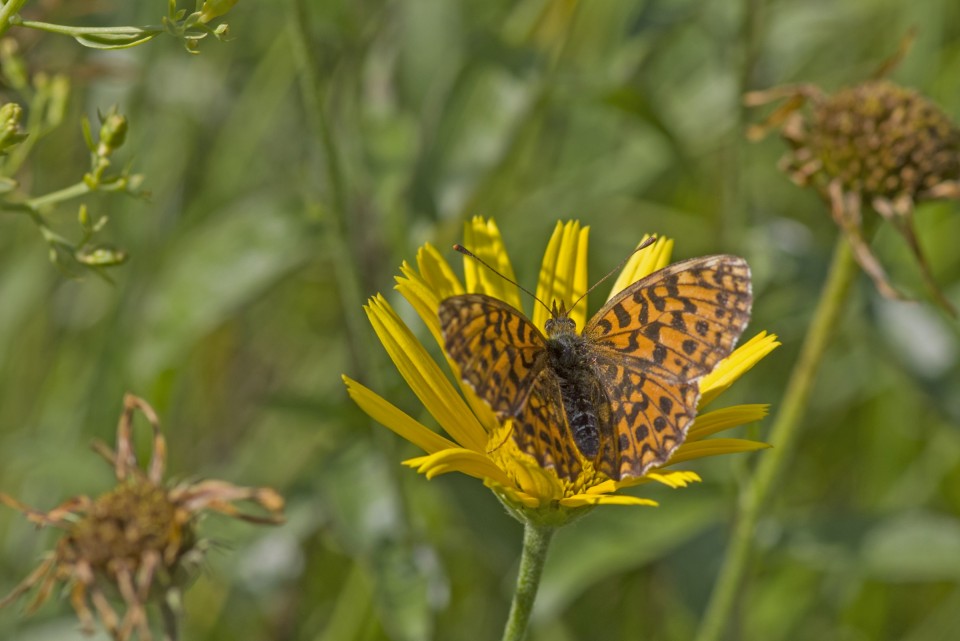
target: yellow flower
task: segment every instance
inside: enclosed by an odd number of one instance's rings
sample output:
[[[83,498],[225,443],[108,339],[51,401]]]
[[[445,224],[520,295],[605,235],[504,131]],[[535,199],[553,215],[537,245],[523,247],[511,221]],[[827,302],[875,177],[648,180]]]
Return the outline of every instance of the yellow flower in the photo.
[[[559,477],[552,468],[541,467],[533,456],[519,450],[510,435],[511,421],[499,422],[490,408],[456,377],[448,377],[382,295],[376,295],[365,308],[374,330],[408,385],[450,438],[431,430],[361,384],[344,376],[350,396],[369,416],[427,452],[404,463],[431,478],[449,472],[459,472],[481,479],[517,517],[551,525],[565,522],[597,504],[657,505],[653,500],[615,493],[622,488],[653,481],[677,488],[700,480],[696,472],[655,468],[638,478],[609,479],[588,467],[574,481]],[[438,310],[441,300],[465,293],[484,293],[522,310],[519,288],[469,258],[464,261],[465,282],[461,282],[440,252],[428,244],[418,251],[416,267],[404,262],[395,287],[414,308],[436,341],[444,346]],[[558,223],[544,255],[536,294],[543,301],[573,301],[587,289],[587,246],[589,228],[572,222]],[[705,438],[725,430],[762,419],[769,407],[756,404],[735,406],[706,413],[698,417],[683,442],[663,467],[707,456],[767,448],[766,443],[734,438]],[[735,351],[700,382],[701,396],[699,407],[703,408],[779,344],[774,336],[761,332]],[[474,217],[465,227],[464,245],[510,279],[515,277],[495,223]],[[611,295],[668,264],[673,241],[661,238],[647,249],[632,256],[614,284]],[[582,328],[588,315],[585,297],[570,311],[570,318]],[[550,314],[543,306],[536,305],[531,320],[541,331]]]

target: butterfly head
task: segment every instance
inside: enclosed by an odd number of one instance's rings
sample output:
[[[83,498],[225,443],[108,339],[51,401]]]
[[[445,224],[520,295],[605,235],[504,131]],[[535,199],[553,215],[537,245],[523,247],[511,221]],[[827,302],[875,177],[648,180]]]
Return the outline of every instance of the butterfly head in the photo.
[[[552,307],[548,307],[544,301],[512,279],[502,274],[472,252],[461,245],[456,244],[452,247],[457,251],[477,261],[498,276],[513,284],[532,297],[537,302],[550,310],[551,318],[546,321],[544,328],[548,337],[553,338],[561,335],[576,334],[576,323],[570,318],[565,302],[553,300]],[[571,307],[572,310],[597,286],[622,268],[632,255],[657,241],[657,236],[651,236],[638,245],[620,264],[595,283],[575,300]]]
[[[544,328],[548,337],[554,337],[563,334],[576,334],[576,324],[570,317],[563,302],[554,301],[551,310],[551,317],[545,323]]]

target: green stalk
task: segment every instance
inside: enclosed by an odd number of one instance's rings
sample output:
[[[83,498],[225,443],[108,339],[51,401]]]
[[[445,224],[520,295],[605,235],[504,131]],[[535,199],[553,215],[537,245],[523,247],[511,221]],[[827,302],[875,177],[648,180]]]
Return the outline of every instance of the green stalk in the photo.
[[[8,1],[0,8],[0,37],[11,27],[11,20],[19,11],[26,2],[26,0],[6,0]]]
[[[26,204],[31,210],[36,211],[47,206],[84,195],[92,191],[85,182],[82,181],[68,187],[40,196],[28,200]]]
[[[789,459],[823,355],[836,329],[853,280],[858,271],[852,252],[843,234],[838,234],[837,242],[826,282],[796,363],[792,372],[776,419],[771,430],[769,441],[774,446],[761,457],[753,478],[745,486],[740,498],[740,509],[722,565],[697,636],[695,641],[718,641],[726,630],[733,606],[740,589],[754,538],[756,524],[761,510],[774,488],[781,470]]]
[[[523,547],[518,576],[516,589],[503,636],[501,641],[522,641],[525,637],[529,620],[539,586],[550,542],[554,531],[554,527],[534,524],[525,521]]]
[[[315,215],[326,223],[327,230],[325,234],[340,293],[351,370],[365,373],[369,380],[376,381],[378,370],[367,348],[367,321],[361,311],[364,300],[362,276],[358,267],[366,261],[356,259],[350,252],[358,245],[350,234],[350,202],[343,167],[342,153],[335,138],[336,126],[329,114],[332,109],[326,103],[328,89],[322,83],[323,73],[313,55],[307,28],[309,21],[308,2],[304,0],[292,0],[288,32],[300,83],[300,93],[310,133],[318,141],[323,157],[317,163],[325,174],[328,193],[316,199],[326,205],[311,204]]]

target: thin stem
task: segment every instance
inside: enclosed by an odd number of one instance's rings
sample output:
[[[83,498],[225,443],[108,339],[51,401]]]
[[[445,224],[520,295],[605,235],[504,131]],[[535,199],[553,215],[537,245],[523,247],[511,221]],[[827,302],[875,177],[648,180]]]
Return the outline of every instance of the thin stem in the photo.
[[[745,237],[745,214],[749,209],[744,202],[744,192],[748,185],[743,162],[745,139],[743,132],[748,119],[748,109],[741,99],[736,111],[737,123],[728,133],[729,141],[720,148],[720,192],[718,202],[719,214],[716,218],[720,247],[734,247],[734,243]],[[754,88],[753,79],[760,52],[764,11],[766,0],[744,0],[737,51],[740,55],[737,95],[742,96]]]
[[[0,212],[18,213],[30,215],[41,228],[46,226],[40,211],[44,207],[81,196],[92,191],[87,184],[82,181],[68,187],[35,198],[20,202],[0,202]]]
[[[342,166],[341,152],[335,139],[335,125],[331,120],[326,100],[326,91],[321,81],[323,75],[316,65],[307,31],[308,20],[306,0],[293,0],[288,29],[289,38],[298,70],[301,97],[308,127],[314,138],[319,140],[322,151],[322,160],[317,160],[325,175],[328,192],[321,215],[329,230],[325,234],[332,257],[342,305],[349,357],[354,371],[363,371],[375,379],[377,370],[365,345],[365,336],[363,330],[367,322],[361,311],[364,298],[362,279],[358,266],[361,262],[351,255],[351,249],[357,245],[349,235],[350,206],[347,187]]]
[[[46,206],[81,196],[90,192],[91,190],[85,182],[81,181],[73,185],[67,187],[26,201],[26,205],[34,210],[38,210]]]
[[[162,599],[160,602],[161,619],[163,627],[163,641],[179,641],[180,637],[179,630],[179,617],[176,611],[166,599]]]
[[[8,0],[0,9],[0,37],[12,26],[11,20],[19,11],[26,2],[26,0]]]
[[[525,637],[528,624],[534,603],[554,528],[549,526],[534,525],[529,523],[525,523],[523,547],[515,593],[502,639],[506,641],[522,641]]]
[[[774,446],[761,457],[755,475],[744,487],[740,500],[740,509],[717,580],[697,637],[697,641],[718,641],[726,629],[735,600],[740,588],[750,554],[759,513],[774,488],[781,470],[789,459],[823,355],[836,329],[853,280],[858,271],[852,252],[844,236],[839,234],[828,276],[799,356],[789,380],[779,412],[771,430],[769,441]]]

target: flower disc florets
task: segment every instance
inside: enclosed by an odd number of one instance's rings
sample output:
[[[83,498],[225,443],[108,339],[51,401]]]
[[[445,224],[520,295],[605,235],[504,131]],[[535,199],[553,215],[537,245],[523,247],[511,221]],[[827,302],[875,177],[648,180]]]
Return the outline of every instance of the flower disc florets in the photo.
[[[941,109],[919,93],[885,80],[877,80],[864,83],[813,101],[813,112],[808,122],[798,113],[794,114],[799,120],[784,127],[784,135],[794,149],[785,159],[785,168],[802,185],[812,177],[821,188],[838,178],[844,190],[860,192],[865,199],[881,197],[892,201],[905,194],[918,201],[940,184],[960,178],[960,132]]]
[[[866,205],[886,220],[905,238],[937,303],[955,316],[956,310],[937,285],[913,227],[914,205],[923,200],[960,199],[960,131],[939,107],[919,93],[886,80],[874,79],[829,95],[812,85],[795,85],[748,93],[743,100],[751,106],[784,101],[763,123],[748,128],[747,137],[757,140],[776,127],[792,149],[780,160],[780,166],[798,186],[814,186],[830,205],[831,215],[848,240],[858,262],[884,296],[895,299],[907,298],[891,285],[883,267],[870,248],[864,228],[862,208]],[[895,64],[897,56],[882,66],[884,72]],[[801,110],[806,102],[813,104],[808,115]]]
[[[114,574],[116,565],[123,565],[134,570],[139,568],[145,554],[151,552],[158,554],[165,568],[170,572],[180,558],[190,551],[195,542],[192,525],[178,514],[178,506],[170,501],[165,490],[148,482],[134,478],[96,499],[82,518],[70,526],[63,542],[63,557],[69,560],[85,559],[95,571],[107,576]]]
[[[182,587],[191,574],[192,564],[186,560],[198,557],[203,548],[194,531],[195,520],[204,512],[213,511],[256,523],[282,523],[283,499],[270,488],[247,488],[216,480],[166,485],[163,481],[167,448],[155,413],[143,400],[127,394],[123,416],[119,422],[116,451],[99,442],[94,448],[113,465],[118,482],[115,488],[94,500],[84,496],[74,497],[48,512],[37,511],[0,492],[0,502],[24,513],[36,525],[58,527],[65,531],[55,548],[33,572],[0,601],[0,609],[16,600],[23,594],[38,587],[28,611],[33,611],[45,602],[58,582],[70,586],[71,602],[86,632],[93,632],[95,612],[115,641],[128,641],[136,631],[140,641],[152,639],[146,613],[147,603],[156,601],[164,613],[165,638],[176,638],[176,617],[168,598]],[[137,408],[146,415],[153,429],[153,451],[146,471],[138,466],[132,443],[132,415]],[[253,501],[269,513],[264,516],[244,514],[232,503],[239,500]],[[107,595],[117,593],[123,599],[122,615],[111,605]]]

